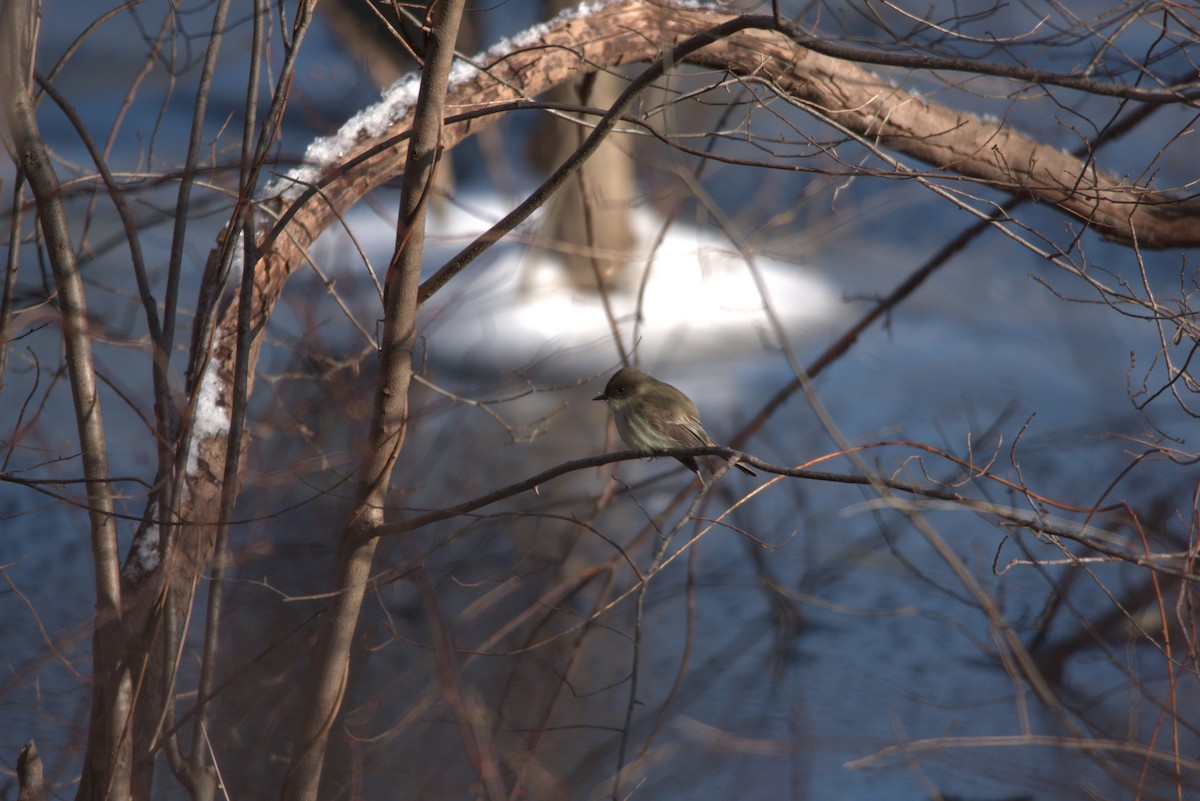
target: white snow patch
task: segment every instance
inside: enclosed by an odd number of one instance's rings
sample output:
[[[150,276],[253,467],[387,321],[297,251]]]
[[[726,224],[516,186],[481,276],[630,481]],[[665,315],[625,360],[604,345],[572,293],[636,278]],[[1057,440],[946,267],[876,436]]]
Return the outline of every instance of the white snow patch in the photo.
[[[198,444],[204,440],[227,433],[231,424],[229,412],[219,401],[221,397],[221,380],[218,373],[216,360],[210,358],[203,377],[197,397],[185,472],[186,477],[196,475],[198,467]]]
[[[746,262],[732,245],[714,232],[673,224],[656,252],[649,251],[662,223],[655,215],[639,213],[633,216],[637,242],[633,285],[609,290],[609,301],[626,349],[636,344],[644,363],[651,364],[671,353],[703,355],[705,359],[738,359],[776,347],[764,306]],[[511,248],[499,252],[494,264],[466,287],[464,298],[447,285],[447,305],[430,340],[431,354],[458,360],[520,365],[555,352],[571,353],[570,361],[600,369],[616,361],[611,325],[599,296],[572,283],[556,258],[542,251]],[[755,260],[787,330],[799,332],[829,318],[842,304],[838,291],[803,267],[760,257]],[[647,268],[650,273],[639,303],[639,281]]]
[[[244,228],[239,227],[231,255],[228,273],[222,284],[222,288],[238,287],[241,282],[245,265],[245,241]],[[254,224],[260,231],[265,223],[265,215],[257,215]]]
[[[572,373],[602,370],[618,361],[611,328],[599,295],[572,282],[554,253],[526,246],[521,240],[536,232],[537,216],[444,287],[422,310],[430,356],[448,363],[487,364],[520,367],[552,354]],[[636,346],[643,363],[651,367],[657,362],[674,359],[741,360],[776,350],[777,344],[750,269],[730,242],[717,232],[673,222],[651,260],[651,251],[665,220],[644,208],[629,213],[635,237],[631,285],[609,289],[609,300],[626,349]],[[840,290],[811,268],[758,255],[754,259],[792,343],[800,345],[845,313]],[[460,198],[463,204],[429,216],[425,257],[428,270],[439,266],[511,209],[511,203],[495,195],[471,195]],[[395,240],[394,224],[386,213],[357,208],[346,220],[373,264],[385,263]],[[343,290],[363,266],[341,227],[325,232],[312,249],[317,261],[338,276]],[[377,299],[366,297],[364,314],[376,313]],[[648,275],[639,308],[639,287],[647,269]]]
[[[151,573],[160,565],[160,553],[159,548],[160,534],[158,524],[152,524],[142,531],[134,545],[134,549],[127,558],[121,572],[124,579],[129,582],[135,582],[142,577]],[[147,513],[154,514],[153,508]]]
[[[285,200],[293,200],[310,185],[316,183],[328,167],[342,162],[348,153],[361,141],[381,136],[394,124],[405,117],[417,101],[421,80],[421,73],[411,73],[400,78],[383,93],[380,100],[355,114],[334,134],[316,139],[309,144],[301,164],[270,184],[264,193],[267,198],[281,193]],[[448,90],[476,77],[479,69],[464,59],[454,59],[448,79]]]
[[[572,21],[590,16],[602,10],[616,0],[598,0],[594,2],[581,2],[577,7],[565,9],[549,21],[536,24],[513,36],[499,41],[477,59],[490,61],[520,49],[539,44],[547,33],[554,28]]]
[[[285,200],[293,200],[310,185],[317,182],[325,168],[341,161],[354,145],[363,139],[379,135],[395,122],[405,116],[416,101],[420,85],[420,73],[414,73],[401,77],[383,93],[379,101],[355,114],[333,135],[315,139],[309,144],[301,164],[270,184],[264,193],[268,197],[281,193]]]

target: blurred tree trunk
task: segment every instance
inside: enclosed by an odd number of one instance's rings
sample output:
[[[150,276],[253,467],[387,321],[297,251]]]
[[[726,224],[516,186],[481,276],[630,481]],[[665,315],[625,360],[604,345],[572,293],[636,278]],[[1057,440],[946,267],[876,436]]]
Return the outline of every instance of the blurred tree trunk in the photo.
[[[597,269],[607,282],[619,282],[633,244],[628,202],[635,192],[633,165],[620,136],[611,134],[575,175],[570,177],[546,206],[538,244],[562,262],[575,286],[595,289]],[[411,23],[397,17],[388,3],[368,4],[354,0],[334,0],[321,6],[344,48],[354,56],[381,89],[419,68],[409,52],[419,46]],[[568,158],[580,145],[591,129],[559,116],[545,115],[528,149],[530,159],[542,172],[549,172]],[[551,89],[543,98],[553,103],[609,108],[619,95],[626,82],[610,72],[598,71]],[[578,4],[567,0],[546,0],[541,19],[550,19]],[[435,187],[448,191],[454,182],[448,158],[436,173]],[[460,40],[462,49],[471,49],[478,38],[467,17]],[[501,142],[495,141],[484,147],[488,153],[500,156]],[[502,165],[490,163],[482,166],[491,171],[505,171]]]
[[[635,193],[632,160],[623,147],[622,137],[614,134],[609,136],[575,174],[570,177],[546,205],[540,240],[544,248],[559,255],[574,286],[593,288],[597,285],[597,272],[609,283],[620,283],[634,241],[629,210],[629,200]],[[530,145],[535,161],[545,172],[554,169],[579,148],[590,129],[557,116],[547,116]],[[552,102],[590,106],[605,110],[613,104],[624,87],[624,81],[613,73],[601,70],[550,89],[545,98]],[[561,11],[577,4],[566,0],[546,0],[545,19],[552,19]]]

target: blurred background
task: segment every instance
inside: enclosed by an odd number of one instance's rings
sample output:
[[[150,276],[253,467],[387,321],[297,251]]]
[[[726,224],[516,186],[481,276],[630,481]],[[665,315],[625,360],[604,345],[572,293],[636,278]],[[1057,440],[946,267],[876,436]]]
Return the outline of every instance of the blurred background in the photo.
[[[382,542],[326,775],[328,798],[461,798],[481,793],[461,720],[480,719],[509,781],[531,798],[606,798],[622,766],[622,798],[968,799],[1174,797],[1180,783],[1151,748],[1195,758],[1195,687],[1193,662],[1170,663],[1164,642],[1191,642],[1185,615],[1159,615],[1189,598],[1189,584],[960,506],[919,502],[899,511],[862,486],[730,474],[699,501],[687,470],[661,458],[576,473],[495,505]],[[1163,388],[1170,333],[1034,251],[1043,248],[1105,284],[1185,304],[1196,283],[1192,253],[1140,252],[1103,240],[1051,208],[1030,203],[1012,211],[1014,237],[983,231],[813,378],[819,412],[800,390],[741,438],[769,401],[890,292],[976,219],[759,85],[680,67],[635,108],[669,134],[674,146],[632,129],[615,135],[584,177],[422,307],[413,412],[388,511],[393,520],[472,498],[566,461],[622,448],[596,395],[625,356],[693,397],[713,438],[780,466],[798,466],[853,445],[876,474],[954,491],[1093,533],[1121,552],[1181,553],[1195,543],[1194,415]],[[276,787],[291,753],[294,702],[349,506],[371,408],[382,307],[376,287],[394,246],[398,186],[373,193],[313,246],[311,267],[294,275],[267,331],[252,400],[250,457],[238,508],[213,745],[231,797]],[[40,745],[55,798],[74,795],[89,702],[92,569],[78,485],[1,487],[0,798],[16,798],[15,757],[30,737]],[[182,162],[212,5],[137,4],[104,19],[95,3],[51,0],[44,5],[39,70],[46,74],[75,46],[53,81],[127,181],[149,263],[165,263],[175,217],[173,167]],[[1070,71],[1090,61],[1098,78],[1129,82],[1147,61],[1159,76],[1192,73],[1185,47],[1125,5],[999,4],[966,16],[956,4],[782,3],[783,10],[826,37],[895,52],[936,52]],[[46,100],[39,117],[69,198],[93,319],[113,475],[121,477],[124,546],[132,539],[154,466],[148,348],[125,241],[75,128]],[[81,473],[47,271],[26,218],[21,231],[0,398],[1,471],[64,482]],[[511,114],[449,153],[430,215],[429,273],[507,212],[576,147],[588,129],[536,110]],[[324,3],[304,43],[271,181],[299,164],[311,139],[328,135],[414,66],[377,16],[390,10],[342,0]],[[993,117],[1042,141],[1073,151],[1122,118],[1123,102],[967,75],[879,69],[879,73],[930,101]],[[233,10],[205,127],[206,171],[188,209],[181,326],[235,191],[250,25]],[[1099,169],[1173,189],[1194,183],[1193,107],[1163,107],[1093,154]],[[559,13],[557,4],[509,1],[469,7],[459,49],[477,53]],[[1042,703],[1010,662],[994,613],[1026,644],[1057,703]],[[636,68],[561,89],[556,102],[606,108]],[[1006,195],[933,172],[932,180],[987,212]],[[178,704],[188,708],[201,632],[201,620],[187,633]],[[945,454],[1005,476],[1014,487],[977,480]],[[185,797],[163,767],[155,796]],[[964,584],[966,575],[988,594],[992,616]],[[1078,733],[1129,748],[1081,748]],[[1083,510],[1051,509],[1013,487]],[[816,467],[857,473],[841,455]],[[606,277],[611,315],[596,291],[596,272]],[[1091,516],[1086,509],[1121,502],[1127,509]],[[13,163],[4,161],[0,186],[13,187]]]

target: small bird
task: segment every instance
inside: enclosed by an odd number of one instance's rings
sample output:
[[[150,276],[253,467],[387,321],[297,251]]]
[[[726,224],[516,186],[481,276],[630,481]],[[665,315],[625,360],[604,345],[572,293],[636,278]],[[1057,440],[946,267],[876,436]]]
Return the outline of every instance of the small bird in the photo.
[[[592,399],[605,401],[614,418],[619,435],[625,444],[633,450],[649,454],[668,449],[717,445],[709,437],[702,425],[697,407],[688,396],[674,386],[658,380],[638,369],[626,367],[616,372],[609,380],[603,393]],[[694,456],[674,457],[699,476],[698,462]],[[736,462],[734,467],[751,476],[757,475],[746,466]]]

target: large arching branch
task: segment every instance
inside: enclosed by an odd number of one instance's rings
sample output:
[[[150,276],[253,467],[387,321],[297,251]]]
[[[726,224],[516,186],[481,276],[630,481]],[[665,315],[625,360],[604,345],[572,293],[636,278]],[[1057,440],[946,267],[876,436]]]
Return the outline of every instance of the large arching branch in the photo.
[[[745,18],[738,31],[716,39],[685,57],[688,63],[765,80],[802,105],[875,142],[943,170],[1047,203],[1099,230],[1106,238],[1147,247],[1190,247],[1200,244],[1200,203],[1130,184],[1058,149],[991,120],[919,99],[846,59],[863,55],[779,29],[771,17]],[[623,0],[586,14],[566,15],[457,70],[447,100],[443,146],[452,147],[494,120],[488,111],[533,98],[557,84],[592,71],[654,60],[691,37],[729,23],[736,16],[716,9],[686,8],[651,0]],[[316,142],[309,150],[309,163],[275,184],[278,195],[262,204],[275,223],[260,236],[253,325],[262,330],[289,275],[302,264],[314,239],[368,192],[403,172],[416,83],[410,99],[399,85],[381,103],[350,120],[335,136]],[[227,308],[214,316],[207,370],[193,370],[190,390],[211,410],[229,409],[237,315]],[[213,519],[227,441],[220,427],[208,426],[192,444],[198,469],[187,477],[192,505],[183,516],[200,521]],[[1069,75],[1057,76],[1005,66],[1004,78],[1026,79],[1145,102],[1187,101],[1176,92],[1094,83]],[[968,69],[974,62],[964,61],[929,67]],[[997,72],[979,63],[980,72]]]

